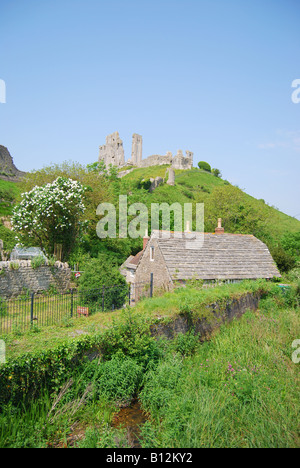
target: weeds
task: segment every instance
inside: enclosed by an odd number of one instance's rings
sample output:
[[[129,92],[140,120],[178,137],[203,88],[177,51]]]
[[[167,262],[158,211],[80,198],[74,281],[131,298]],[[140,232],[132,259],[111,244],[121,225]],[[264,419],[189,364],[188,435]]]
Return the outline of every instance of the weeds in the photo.
[[[6,393],[19,381],[17,389],[18,403],[2,405],[0,416],[0,447],[44,447],[71,446],[81,448],[109,448],[130,446],[126,432],[111,427],[113,414],[138,394],[143,410],[150,416],[140,432],[140,443],[144,448],[257,447],[298,447],[299,396],[297,389],[299,378],[297,365],[292,362],[292,342],[300,336],[299,311],[299,286],[283,292],[276,284],[271,284],[269,291],[261,301],[259,311],[247,311],[241,318],[221,327],[208,342],[200,344],[198,335],[192,330],[185,334],[178,334],[172,341],[162,338],[155,340],[151,335],[145,319],[134,316],[131,310],[125,310],[122,319],[97,338],[103,356],[90,362],[81,354],[75,360],[76,352],[92,352],[96,342],[87,337],[77,344],[78,348],[61,347],[35,361],[27,356],[22,363],[15,362],[8,370],[4,383]],[[194,313],[199,297],[205,303],[211,292],[201,296],[202,291],[187,288],[174,296],[183,314]],[[38,390],[32,383],[32,374],[41,386],[49,378],[48,388]],[[227,301],[228,289],[225,285],[223,290],[217,290],[218,297]],[[30,387],[35,398],[27,400],[21,398]],[[164,304],[165,298],[154,298]]]

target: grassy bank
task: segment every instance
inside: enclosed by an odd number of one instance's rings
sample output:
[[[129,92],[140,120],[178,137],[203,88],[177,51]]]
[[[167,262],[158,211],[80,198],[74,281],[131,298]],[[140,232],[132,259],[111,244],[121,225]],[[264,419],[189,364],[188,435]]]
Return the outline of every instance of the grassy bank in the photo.
[[[258,312],[248,312],[241,318],[223,326],[213,334],[209,342],[202,344],[194,333],[180,334],[172,340],[156,339],[149,333],[150,318],[167,321],[189,308],[196,316],[206,304],[245,292],[245,284],[220,287],[205,291],[191,288],[143,302],[135,312],[129,310],[114,318],[114,322],[100,333],[94,333],[67,341],[52,349],[24,354],[0,369],[2,389],[16,397],[2,405],[0,416],[0,447],[130,447],[125,430],[115,429],[112,424],[113,417],[122,405],[127,404],[138,394],[149,421],[142,428],[141,447],[299,447],[299,422],[298,365],[292,361],[292,342],[300,336],[299,305],[299,290],[295,289],[283,294],[276,285],[268,284]],[[102,359],[90,360],[84,357],[86,351],[95,351],[96,344],[101,352]],[[262,288],[262,282],[252,283],[252,289]]]
[[[204,289],[196,282],[192,282],[188,288],[180,288],[170,292],[140,301],[132,310],[132,314],[146,323],[166,323],[171,322],[182,313],[188,312],[196,319],[207,315],[206,306],[213,303],[225,304],[229,300],[239,297],[248,292],[258,293],[262,291],[266,294],[272,290],[276,292],[279,287],[262,279],[257,281],[246,281],[235,284],[225,284],[212,288]],[[29,352],[32,354],[54,349],[58,346],[80,340],[84,336],[96,336],[126,320],[126,311],[120,310],[111,312],[105,312],[99,311],[88,317],[79,318],[67,316],[58,322],[56,326],[39,327],[34,325],[31,330],[26,332],[15,331],[17,332],[0,336],[6,343],[6,358],[8,362]]]
[[[292,342],[300,336],[299,309],[287,308],[272,299],[261,300],[260,311],[245,314],[241,319],[223,327],[213,339],[199,347],[194,355],[184,359],[180,356],[170,356],[159,364],[155,370],[147,375],[144,387],[140,395],[144,409],[150,413],[152,420],[143,427],[145,447],[247,447],[299,447],[299,365],[292,362]]]

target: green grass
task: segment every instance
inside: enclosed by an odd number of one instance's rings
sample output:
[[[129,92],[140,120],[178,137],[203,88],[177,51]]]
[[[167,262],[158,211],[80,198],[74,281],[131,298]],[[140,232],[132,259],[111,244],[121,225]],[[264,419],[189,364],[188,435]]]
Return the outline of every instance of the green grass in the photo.
[[[185,448],[216,447],[248,448],[261,447],[299,447],[299,368],[292,361],[292,343],[300,334],[299,310],[279,306],[274,299],[261,300],[260,311],[246,313],[242,318],[222,327],[212,340],[199,347],[194,355],[183,359],[178,357],[169,361],[163,360],[155,370],[147,375],[145,385],[140,395],[144,408],[150,412],[152,423],[144,427],[144,446]]]
[[[166,202],[170,203],[174,202],[185,203],[193,201],[196,202],[204,202],[207,206],[206,216],[210,215],[210,205],[212,199],[215,203],[214,193],[215,189],[223,187],[224,191],[222,197],[219,201],[219,211],[217,217],[222,217],[226,218],[228,206],[235,201],[231,194],[231,188],[233,187],[229,182],[214,176],[210,173],[196,168],[189,170],[175,170],[175,186],[161,185],[153,193],[148,195],[149,202]],[[269,231],[264,233],[266,238],[269,236],[277,240],[287,232],[296,232],[300,230],[300,221],[291,217],[268,205],[262,200],[258,200],[237,187],[234,187],[239,198],[240,207],[237,205],[237,213],[245,208],[244,204],[248,205],[248,211],[245,212],[243,216],[256,216],[263,219],[267,219],[268,223],[267,227]],[[130,182],[133,184],[144,178],[147,179],[159,176],[165,178],[166,170],[169,166],[153,166],[146,168],[136,168],[122,179],[124,183]],[[234,227],[228,222],[229,232],[233,232],[239,226]],[[217,218],[213,221],[216,225]],[[211,220],[208,220],[208,226]],[[249,206],[251,210],[249,213]]]
[[[94,444],[101,449],[116,445],[116,439],[119,447],[128,447],[125,431],[111,428],[111,424],[113,417],[116,412],[116,407],[105,398],[95,398],[94,391],[83,371],[83,375],[77,375],[66,381],[59,392],[51,394],[46,390],[40,397],[33,400],[30,405],[26,405],[21,402],[18,406],[7,405],[0,414],[0,448],[45,448],[86,447],[93,448]],[[95,442],[95,434],[97,434],[97,439]]]
[[[118,411],[118,401],[130,401],[137,391],[142,405],[149,418],[141,430],[141,447],[162,448],[240,447],[299,447],[299,369],[292,359],[292,342],[300,336],[299,305],[299,288],[291,289],[284,293],[275,284],[259,281],[217,287],[205,291],[190,287],[142,302],[134,310],[124,312],[116,311],[114,317],[106,314],[107,347],[105,359],[89,361],[83,359],[70,369],[66,368],[68,339],[61,337],[61,352],[46,355],[41,366],[50,365],[55,354],[58,358],[64,352],[64,362],[55,364],[58,375],[48,375],[49,385],[39,396],[14,406],[10,403],[2,408],[0,415],[0,447],[54,447],[73,446],[82,448],[103,447],[129,447],[126,432],[112,428],[113,415]],[[224,325],[213,333],[210,340],[201,345],[193,330],[184,335],[179,333],[172,341],[162,338],[155,340],[147,334],[148,325],[159,319],[171,320],[183,313],[195,314],[199,317],[203,308],[214,300],[221,303],[246,292],[261,290],[264,285],[265,298],[260,301],[259,311],[245,313],[242,317]],[[7,382],[17,383],[17,374],[21,377],[20,386],[26,390],[26,366],[33,365],[29,353],[23,356],[23,369],[19,368],[16,360],[12,365]],[[39,350],[45,352],[47,348],[41,330],[34,348],[37,357]],[[35,379],[39,378],[40,368],[35,371]],[[60,374],[58,365],[63,366]],[[92,336],[96,330],[90,330]]]
[[[11,216],[14,203],[19,199],[20,193],[20,189],[18,183],[8,181],[0,179],[0,216],[4,217]]]
[[[39,316],[40,320],[36,322],[34,328],[24,329],[24,310],[19,317],[17,309],[13,315],[2,318],[2,333],[0,338],[5,340],[7,353],[6,357],[8,361],[17,357],[28,351],[37,352],[52,349],[62,342],[77,339],[83,334],[94,335],[112,326],[119,321],[123,321],[123,310],[108,312],[97,312],[88,317],[77,318],[75,313],[76,309],[74,302],[74,317],[70,319],[70,300],[68,296],[61,305],[53,296],[53,300],[57,307],[57,312],[61,316],[56,325],[51,325],[51,313],[47,314],[48,299],[43,302],[43,296],[38,300],[33,316]],[[191,287],[187,288],[180,288],[174,291],[142,300],[132,309],[134,315],[145,321],[152,322],[168,323],[175,319],[187,304],[192,309],[195,318],[200,315],[207,314],[205,307],[217,301],[221,303],[232,298],[237,297],[249,291],[258,291],[262,288],[268,290],[278,286],[263,280],[254,282],[250,281],[235,284],[223,285],[205,289]],[[23,304],[27,307],[27,322],[30,322],[30,301],[27,297]],[[13,333],[5,333],[5,325],[9,322],[10,327],[13,323]],[[47,316],[50,316],[49,324],[47,327]]]

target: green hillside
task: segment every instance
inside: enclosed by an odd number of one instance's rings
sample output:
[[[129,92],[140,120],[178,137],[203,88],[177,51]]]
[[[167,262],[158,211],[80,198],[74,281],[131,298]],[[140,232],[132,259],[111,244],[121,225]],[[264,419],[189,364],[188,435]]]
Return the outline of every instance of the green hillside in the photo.
[[[216,226],[217,217],[222,217],[225,230],[229,232],[238,232],[260,234],[266,239],[279,240],[286,232],[300,232],[300,221],[287,215],[268,205],[262,200],[258,200],[247,194],[237,187],[232,185],[227,181],[217,177],[208,172],[194,168],[190,170],[175,170],[175,187],[165,184],[157,188],[154,193],[148,195],[148,201],[161,202],[166,201],[171,203],[175,201],[183,203],[194,202],[205,202],[205,223],[206,231],[213,231]],[[165,177],[167,166],[157,166],[146,168],[136,168],[122,179],[123,184],[130,181],[133,186],[143,179],[159,177]],[[258,223],[261,229],[259,233]]]
[[[270,206],[263,200],[258,200],[227,181],[215,176],[211,173],[197,168],[190,170],[175,170],[175,186],[164,184],[156,188],[153,193],[143,193],[143,201],[149,208],[151,203],[160,203],[165,202],[171,204],[175,202],[183,203],[204,203],[205,221],[205,232],[214,232],[218,218],[222,218],[222,224],[226,232],[233,233],[252,234],[267,244],[281,272],[285,272],[296,266],[296,261],[300,256],[300,221],[281,212],[275,208]],[[120,186],[121,192],[131,187],[132,198],[135,198],[134,188],[138,189],[141,185],[141,181],[145,178],[144,185],[150,177],[154,178],[158,176],[165,178],[167,166],[158,166],[146,168],[137,168],[120,180]],[[197,228],[194,222],[193,229]]]
[[[11,215],[13,206],[20,194],[20,188],[18,183],[0,179],[0,217],[7,216]]]
[[[204,203],[205,217],[205,232],[214,232],[218,218],[222,218],[222,222],[225,232],[234,233],[252,234],[267,244],[275,260],[282,271],[286,271],[295,266],[295,260],[300,258],[300,221],[285,214],[270,206],[263,201],[255,199],[236,186],[209,172],[195,168],[188,170],[175,170],[175,186],[169,186],[166,182],[159,186],[151,193],[149,192],[150,178],[166,178],[168,166],[154,166],[146,168],[135,168],[128,174],[121,178],[117,177],[117,169],[113,167],[104,173],[100,173],[96,163],[86,167],[74,162],[65,162],[60,165],[53,165],[26,175],[21,184],[22,192],[31,190],[34,186],[52,182],[59,176],[68,177],[79,181],[89,189],[86,195],[84,220],[88,220],[88,227],[83,237],[79,238],[70,257],[66,260],[83,266],[89,258],[104,254],[120,264],[131,254],[136,254],[142,247],[142,239],[98,239],[96,232],[96,226],[100,218],[96,214],[97,207],[100,203],[107,202],[114,203],[118,212],[119,195],[127,195],[128,206],[138,202],[146,205],[150,214],[151,203],[192,203],[194,208],[197,203]],[[149,234],[151,231],[151,220],[149,216]]]

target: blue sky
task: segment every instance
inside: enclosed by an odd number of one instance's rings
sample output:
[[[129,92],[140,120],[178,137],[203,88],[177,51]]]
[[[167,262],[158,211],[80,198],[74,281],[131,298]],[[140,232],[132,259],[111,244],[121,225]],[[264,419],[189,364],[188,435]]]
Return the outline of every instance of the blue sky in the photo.
[[[300,0],[108,0],[0,0],[0,78],[6,82],[6,104],[0,104],[0,144],[7,146],[18,168],[27,171],[71,159],[85,164],[97,161],[99,145],[104,144],[106,135],[118,130],[124,143],[126,160],[130,157],[132,133],[143,135],[143,156],[189,150],[194,152],[194,164],[203,159],[221,170],[223,177],[257,198],[261,198],[288,214],[300,218],[300,162],[300,104],[292,102],[292,82],[300,77],[299,47],[300,43]]]

